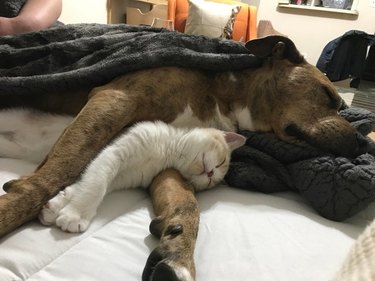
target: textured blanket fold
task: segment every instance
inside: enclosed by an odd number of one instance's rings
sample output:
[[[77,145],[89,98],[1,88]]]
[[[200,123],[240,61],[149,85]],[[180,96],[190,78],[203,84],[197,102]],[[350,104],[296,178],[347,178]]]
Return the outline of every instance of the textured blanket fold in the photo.
[[[162,29],[123,25],[78,24],[72,25],[58,26],[38,32],[14,36],[0,37],[0,94],[31,94],[36,93],[40,94],[50,91],[74,91],[78,89],[88,89],[107,83],[115,77],[131,71],[148,68],[166,66],[180,66],[219,71],[228,70],[236,70],[259,65],[260,61],[254,56],[240,43],[228,40],[211,39],[201,36],[193,37],[182,33],[170,32]]]
[[[130,71],[161,66],[178,66],[220,71],[238,70],[260,65],[261,61],[248,52],[241,43],[228,40],[211,39],[201,36],[194,36],[147,27],[120,25],[78,24],[56,27],[38,32],[14,36],[0,37],[0,95],[33,95],[54,92],[74,93],[76,90],[89,89],[108,82],[114,78]],[[375,198],[375,164],[373,144],[369,139],[369,152],[354,159],[348,159],[327,154],[307,145],[303,146],[291,145],[278,140],[271,134],[264,134],[242,131],[247,138],[247,145],[234,152],[231,168],[226,178],[230,185],[242,188],[252,188],[264,192],[272,192],[286,190],[295,190],[301,193],[321,215],[334,220],[342,220],[364,209]],[[349,108],[340,112],[344,117],[364,135],[368,134],[374,124],[375,116],[368,112]]]
[[[1,0],[0,11],[0,16],[5,17],[13,17],[17,16],[19,12],[23,6],[25,4],[26,0]]]
[[[246,146],[240,148],[233,152],[231,167],[226,177],[226,181],[232,186],[247,189],[251,188],[265,193],[289,190],[298,191],[312,206],[318,213],[327,218],[339,221],[346,219],[364,209],[375,200],[375,144],[371,139],[365,138],[368,144],[368,152],[353,159],[335,156],[321,151],[306,144],[292,145],[279,140],[272,134],[263,134],[247,131],[241,131],[247,138]],[[339,112],[345,118],[365,137],[375,125],[375,115],[367,110],[356,108],[346,108]]]

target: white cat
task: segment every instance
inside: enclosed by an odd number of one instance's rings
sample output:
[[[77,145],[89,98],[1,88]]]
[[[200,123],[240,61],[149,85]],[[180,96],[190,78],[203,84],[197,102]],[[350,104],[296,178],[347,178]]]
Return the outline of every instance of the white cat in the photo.
[[[48,202],[41,212],[39,218],[42,223],[48,225],[55,224],[65,231],[74,232],[81,232],[86,230],[95,214],[98,207],[106,194],[116,189],[121,189],[141,187],[148,187],[155,176],[164,169],[171,167],[178,169],[185,178],[192,184],[196,191],[210,188],[222,180],[228,170],[231,152],[245,143],[245,138],[235,133],[209,128],[182,129],[158,121],[154,122],[140,122],[122,134],[104,149],[91,163],[86,169],[78,182],[66,188]],[[0,110],[0,157],[4,157],[24,159],[37,163],[42,161],[66,126],[74,119],[69,116],[56,115],[28,109]]]
[[[140,187],[148,187],[155,176],[164,169],[171,167],[178,169],[197,191],[210,188],[222,180],[228,170],[231,152],[245,143],[245,138],[235,133],[222,131],[210,128],[198,128],[188,129],[176,128],[159,121],[154,122],[142,122],[135,125],[122,134],[104,149],[89,165],[83,173],[79,181],[72,185],[67,187],[48,202],[41,212],[39,218],[42,223],[48,225],[55,224],[65,231],[74,232],[81,232],[87,229],[105,195],[113,190]],[[7,157],[27,159],[36,162],[43,159],[66,126],[72,121],[72,117],[55,115],[24,109],[0,111],[0,157]]]
[[[209,128],[179,129],[158,121],[156,122],[143,122],[135,125],[105,148],[90,164],[86,169],[78,182],[66,188],[48,202],[39,215],[40,221],[46,225],[55,224],[65,231],[72,232],[82,232],[87,229],[105,195],[113,190],[140,187],[148,187],[154,177],[163,170],[169,167],[173,167],[179,170],[184,177],[192,184],[196,191],[198,191],[212,187],[223,179],[228,169],[231,151],[239,147],[245,143],[245,138],[237,134]]]
[[[48,202],[39,215],[40,221],[46,225],[55,224],[65,231],[72,232],[82,232],[87,229],[105,195],[113,190],[140,187],[148,187],[154,177],[163,170],[169,167],[173,167],[179,170],[184,177],[192,184],[196,191],[211,188],[223,179],[229,166],[231,152],[245,143],[245,137],[231,132],[224,132],[216,129],[206,128],[182,129],[158,121],[156,122],[142,122],[133,126],[110,144],[94,159],[86,169],[78,182],[66,188]]]

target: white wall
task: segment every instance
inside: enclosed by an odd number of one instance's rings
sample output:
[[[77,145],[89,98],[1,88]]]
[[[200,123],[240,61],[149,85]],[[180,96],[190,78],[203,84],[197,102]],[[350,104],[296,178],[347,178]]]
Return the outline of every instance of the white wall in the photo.
[[[59,20],[60,21],[67,24],[72,23],[107,23],[107,0],[63,0],[63,10]]]
[[[332,13],[309,11],[295,10],[283,8],[277,8],[278,0],[260,0],[252,2],[259,2],[258,13],[258,20],[264,19],[271,20],[275,29],[288,36],[294,41],[301,53],[305,54],[309,63],[316,64],[322,50],[329,41],[343,34],[347,31],[354,29],[361,30],[371,34],[375,33],[375,9],[368,6],[369,0],[359,0],[357,8],[359,12],[358,17]],[[63,11],[59,21],[66,23],[107,23],[107,0],[63,0]],[[125,10],[125,7],[118,7],[119,2],[125,6],[127,0],[112,0],[115,12],[119,12],[122,18]],[[246,2],[253,0],[242,0]]]
[[[303,11],[295,9],[277,8],[278,0],[261,0],[258,9],[258,20],[262,19],[271,21],[275,29],[286,35],[294,41],[297,47],[302,53],[306,55],[308,61],[315,65],[325,45],[330,41],[342,35],[347,31],[355,29],[363,31],[373,35],[375,31],[375,9],[368,6],[369,0],[359,0],[357,8],[359,12],[358,17],[333,13],[310,11]]]
[[[59,19],[62,22],[67,24],[72,23],[118,23],[125,22],[126,7],[135,7],[140,9],[144,11],[148,11],[151,6],[143,2],[123,0],[63,0],[63,9],[62,14]],[[109,14],[107,11],[111,10],[111,19],[108,18]]]

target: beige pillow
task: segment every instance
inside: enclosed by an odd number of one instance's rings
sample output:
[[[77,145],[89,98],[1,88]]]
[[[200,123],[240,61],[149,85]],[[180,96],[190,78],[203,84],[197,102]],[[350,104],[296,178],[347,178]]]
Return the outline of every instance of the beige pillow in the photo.
[[[232,30],[228,30],[228,25],[230,22],[234,22],[235,17],[240,10],[241,6],[207,1],[201,0],[189,0],[189,11],[184,33],[188,34],[197,35],[203,35],[214,38],[223,37],[224,28],[226,27],[226,33],[231,35],[233,31],[233,24],[229,25],[232,29]],[[224,37],[228,39],[228,35]]]

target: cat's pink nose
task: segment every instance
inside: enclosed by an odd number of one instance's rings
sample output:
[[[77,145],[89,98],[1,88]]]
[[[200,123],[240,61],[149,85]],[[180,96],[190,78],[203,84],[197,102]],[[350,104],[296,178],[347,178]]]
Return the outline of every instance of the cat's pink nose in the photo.
[[[214,173],[212,169],[211,171],[207,172],[207,175],[210,179],[212,177]]]

